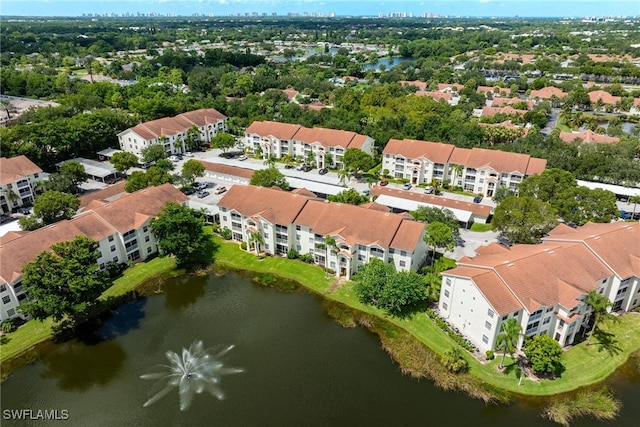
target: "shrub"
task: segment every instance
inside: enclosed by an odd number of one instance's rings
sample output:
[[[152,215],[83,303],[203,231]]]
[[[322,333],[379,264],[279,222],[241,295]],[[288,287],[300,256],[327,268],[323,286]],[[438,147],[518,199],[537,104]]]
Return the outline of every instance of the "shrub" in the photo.
[[[241,249],[243,250],[247,250],[247,243],[243,241],[240,245]]]
[[[307,253],[299,256],[300,260],[306,263],[308,263],[310,264],[314,262],[314,257],[311,253]]]
[[[232,236],[232,233],[230,229],[226,227],[225,227],[220,231],[220,235],[226,240],[231,240]]]
[[[493,360],[495,357],[494,352],[491,350],[487,350],[486,352],[486,356],[487,360]]]
[[[462,373],[468,371],[468,363],[462,354],[459,348],[454,348],[451,349],[444,352],[441,358],[442,364],[449,370],[454,373]]]
[[[17,329],[18,325],[16,319],[8,319],[3,322],[2,322],[1,326],[2,332],[6,333],[10,333],[15,331]]]
[[[287,258],[290,259],[295,259],[299,258],[300,255],[298,251],[294,249],[290,249],[287,253]]]

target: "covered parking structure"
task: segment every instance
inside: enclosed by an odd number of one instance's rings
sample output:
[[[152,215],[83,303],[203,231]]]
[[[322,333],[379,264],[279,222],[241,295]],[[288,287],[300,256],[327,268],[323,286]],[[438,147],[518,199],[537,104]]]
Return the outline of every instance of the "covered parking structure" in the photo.
[[[76,158],[58,163],[56,165],[58,169],[64,164],[70,161],[75,161],[81,164],[84,168],[90,179],[100,182],[107,183],[112,183],[118,180],[118,173],[113,166],[108,162],[98,162],[98,161],[81,158]]]

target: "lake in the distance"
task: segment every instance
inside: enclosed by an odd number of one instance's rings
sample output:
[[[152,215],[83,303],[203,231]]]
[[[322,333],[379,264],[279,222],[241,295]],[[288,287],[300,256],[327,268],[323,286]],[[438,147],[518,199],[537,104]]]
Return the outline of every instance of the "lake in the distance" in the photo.
[[[12,425],[143,426],[482,426],[500,427],[557,426],[539,416],[540,408],[521,402],[506,406],[487,405],[458,393],[442,392],[426,380],[418,381],[402,375],[397,366],[380,347],[377,337],[362,328],[345,329],[336,324],[323,310],[320,298],[302,291],[287,293],[254,285],[246,276],[230,273],[224,277],[185,277],[171,280],[164,293],[124,305],[100,328],[78,341],[62,344],[51,354],[11,375],[2,385],[1,410],[23,409],[68,411],[69,419],[65,421],[1,421],[3,427]],[[207,347],[232,344],[236,347],[223,357],[224,366],[244,368],[244,373],[223,376],[220,385],[227,398],[221,402],[206,392],[195,396],[190,408],[184,412],[179,411],[178,391],[174,390],[150,407],[142,408],[153,390],[154,382],[140,379],[140,375],[159,371],[157,364],[167,364],[166,351],[178,351],[201,339]],[[635,368],[630,372],[622,372],[613,379],[615,395],[625,404],[622,415],[612,424],[586,419],[575,422],[571,426],[634,426],[639,418],[640,376]]]

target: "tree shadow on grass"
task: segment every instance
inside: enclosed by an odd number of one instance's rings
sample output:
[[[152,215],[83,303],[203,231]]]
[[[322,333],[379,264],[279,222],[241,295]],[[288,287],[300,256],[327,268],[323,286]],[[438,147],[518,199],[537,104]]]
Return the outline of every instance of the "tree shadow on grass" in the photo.
[[[617,345],[618,341],[614,334],[607,332],[597,327],[593,332],[593,337],[598,341],[592,345],[598,345],[598,352],[607,351],[611,356],[619,354],[623,350]]]
[[[186,264],[179,267],[185,267],[187,271],[194,272],[207,267],[215,262],[215,255],[219,249],[220,245],[216,242],[211,234],[207,234],[198,253],[194,253],[191,259]]]

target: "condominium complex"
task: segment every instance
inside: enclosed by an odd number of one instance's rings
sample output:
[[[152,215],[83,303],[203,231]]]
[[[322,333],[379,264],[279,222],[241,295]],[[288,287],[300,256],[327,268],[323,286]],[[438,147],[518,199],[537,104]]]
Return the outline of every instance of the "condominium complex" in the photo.
[[[38,180],[42,179],[43,170],[25,156],[23,155],[10,158],[0,157],[0,206],[2,213],[10,213],[15,209],[24,205],[33,203],[38,190]]]
[[[173,117],[167,117],[139,124],[118,134],[119,145],[122,150],[133,153],[141,159],[143,149],[155,144],[162,144],[168,155],[189,151],[186,142],[190,134],[201,142],[208,142],[219,133],[227,131],[227,117],[214,109],[201,109],[177,115]]]
[[[110,262],[120,263],[145,259],[158,251],[157,244],[149,228],[149,221],[156,216],[167,202],[186,203],[187,197],[169,183],[156,187],[152,187],[130,194],[126,194],[111,202],[96,200],[91,201],[83,212],[68,220],[64,220],[31,232],[10,232],[0,238],[0,321],[18,316],[17,307],[26,297],[22,285],[22,268],[36,257],[40,252],[48,250],[54,243],[73,240],[77,235],[84,235],[98,242],[99,257],[98,263],[101,270]]]
[[[504,186],[515,190],[517,186],[525,177],[544,172],[546,165],[546,160],[523,154],[477,148],[467,149],[448,144],[406,139],[390,139],[383,152],[383,160],[382,169],[397,179],[407,179],[413,184],[428,183],[435,179],[443,182],[447,180],[452,186],[459,186],[468,191],[492,197],[499,186]]]
[[[256,241],[255,233],[259,234],[259,250],[268,254],[285,254],[292,249],[301,254],[312,254],[315,262],[328,269],[334,270],[337,276],[349,279],[363,265],[373,258],[378,258],[395,266],[398,271],[419,268],[426,257],[427,247],[424,241],[424,224],[408,219],[404,216],[360,206],[320,201],[305,191],[290,193],[276,189],[236,185],[229,190],[219,203],[221,227],[231,230],[233,240],[247,243],[251,249]],[[330,244],[333,239],[335,246]]]
[[[596,291],[611,300],[613,311],[628,311],[640,306],[640,223],[617,222],[605,224],[590,223],[576,229],[563,225],[557,227],[538,245],[516,245],[510,248],[495,244],[480,249],[474,258],[465,257],[459,260],[456,268],[444,272],[438,307],[443,317],[456,327],[482,351],[495,349],[497,338],[501,331],[501,323],[510,318],[516,319],[526,337],[544,334],[550,335],[563,346],[572,344],[589,319],[590,309],[584,302],[589,291]],[[522,346],[522,338],[517,346]]]
[[[245,146],[248,151],[256,154],[261,153],[264,158],[272,157],[281,158],[286,155],[305,161],[308,165],[319,168],[332,167],[339,167],[343,165],[342,158],[347,148],[357,148],[373,156],[374,140],[367,136],[347,131],[322,128],[307,128],[300,125],[266,121],[255,121],[245,130]]]

